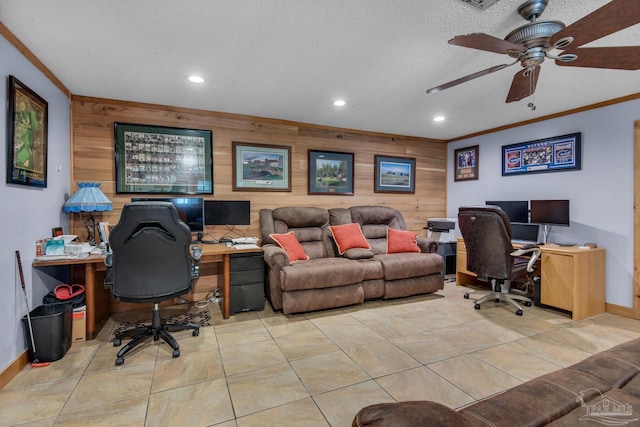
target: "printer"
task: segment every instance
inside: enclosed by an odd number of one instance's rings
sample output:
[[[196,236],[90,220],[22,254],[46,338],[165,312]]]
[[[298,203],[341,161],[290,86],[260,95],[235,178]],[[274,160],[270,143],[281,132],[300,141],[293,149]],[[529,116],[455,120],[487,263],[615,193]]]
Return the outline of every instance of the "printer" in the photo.
[[[461,235],[458,224],[458,218],[430,218],[427,222],[428,237],[440,243],[447,243],[456,242]]]

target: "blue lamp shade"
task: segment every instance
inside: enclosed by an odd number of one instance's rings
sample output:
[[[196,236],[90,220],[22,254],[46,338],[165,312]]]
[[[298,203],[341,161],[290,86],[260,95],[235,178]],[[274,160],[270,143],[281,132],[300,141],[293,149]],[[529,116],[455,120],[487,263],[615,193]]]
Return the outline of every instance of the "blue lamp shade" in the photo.
[[[83,183],[78,183],[79,190],[75,193],[64,203],[64,212],[79,212],[112,211],[112,203],[99,188],[101,184],[99,183],[85,182]]]

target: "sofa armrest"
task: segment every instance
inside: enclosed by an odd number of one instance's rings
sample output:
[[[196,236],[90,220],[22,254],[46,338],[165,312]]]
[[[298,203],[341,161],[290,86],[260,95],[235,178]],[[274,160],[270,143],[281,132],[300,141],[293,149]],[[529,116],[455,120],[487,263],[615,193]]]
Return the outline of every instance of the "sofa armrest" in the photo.
[[[262,246],[265,261],[269,268],[280,267],[280,268],[287,265],[290,265],[288,254],[280,247],[276,245],[272,244],[267,244]]]
[[[266,286],[266,290],[267,296],[274,310],[282,310],[282,292],[280,274],[283,267],[290,265],[289,257],[285,251],[279,246],[272,244],[267,244],[262,246],[264,260],[267,267],[266,276],[267,283]]]
[[[417,244],[419,247],[422,253],[436,253],[438,248],[438,242],[432,239],[425,237],[417,237],[416,240]]]
[[[463,415],[441,404],[430,401],[406,401],[404,402],[375,404],[361,409],[356,415],[352,423],[352,427],[414,427],[418,426],[425,427],[453,426],[464,427],[471,425]]]

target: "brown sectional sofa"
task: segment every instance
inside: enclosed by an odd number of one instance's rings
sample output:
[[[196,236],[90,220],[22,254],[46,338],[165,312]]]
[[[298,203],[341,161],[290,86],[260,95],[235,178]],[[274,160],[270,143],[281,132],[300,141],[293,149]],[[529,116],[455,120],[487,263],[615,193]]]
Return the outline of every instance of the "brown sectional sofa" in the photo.
[[[590,357],[574,365],[537,378],[456,411],[435,402],[423,401],[388,403],[368,406],[359,411],[353,422],[353,427],[371,427],[458,426],[462,427],[491,426],[571,426],[640,425],[640,339],[635,339]]]
[[[281,310],[286,314],[311,311],[357,304],[370,299],[403,297],[434,292],[444,287],[443,260],[436,252],[438,243],[423,236],[416,239],[421,252],[387,254],[387,228],[407,230],[402,214],[393,208],[381,206],[359,206],[348,208],[325,209],[316,207],[282,207],[274,209],[262,209],[259,214],[264,256],[267,268],[266,289],[267,297],[275,310]],[[337,250],[328,226],[358,223],[372,250],[350,249],[341,256]],[[310,259],[291,263],[285,251],[276,245],[270,234],[283,234],[293,231]]]

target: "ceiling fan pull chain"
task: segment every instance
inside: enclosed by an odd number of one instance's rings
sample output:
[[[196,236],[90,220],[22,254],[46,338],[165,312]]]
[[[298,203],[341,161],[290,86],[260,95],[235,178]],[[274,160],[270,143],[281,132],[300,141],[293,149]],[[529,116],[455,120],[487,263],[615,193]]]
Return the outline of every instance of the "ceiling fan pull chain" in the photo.
[[[530,88],[530,103],[529,101],[528,106],[532,111],[536,110],[534,95],[534,80],[533,82],[534,76],[534,71],[533,67],[528,69],[529,74]]]

